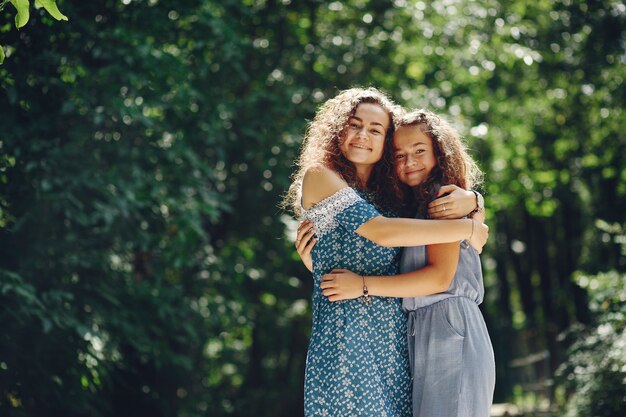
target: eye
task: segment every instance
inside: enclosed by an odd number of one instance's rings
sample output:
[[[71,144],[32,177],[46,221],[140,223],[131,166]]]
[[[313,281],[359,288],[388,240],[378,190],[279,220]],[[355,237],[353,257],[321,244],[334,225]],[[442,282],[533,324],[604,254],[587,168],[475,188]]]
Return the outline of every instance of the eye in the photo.
[[[414,152],[419,155],[420,154],[424,153],[425,151],[425,149],[418,149]]]
[[[403,154],[397,154],[395,157],[396,160],[399,160],[404,158],[406,156]]]
[[[348,125],[352,128],[359,128],[359,125],[356,123],[352,122]]]
[[[382,133],[378,130],[373,129],[369,131],[373,134],[381,135]]]

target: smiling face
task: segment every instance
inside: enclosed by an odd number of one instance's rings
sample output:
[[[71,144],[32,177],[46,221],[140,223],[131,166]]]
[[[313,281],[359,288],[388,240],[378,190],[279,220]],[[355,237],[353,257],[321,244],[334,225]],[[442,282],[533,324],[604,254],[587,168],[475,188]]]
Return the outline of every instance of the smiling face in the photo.
[[[371,103],[362,103],[357,106],[355,114],[348,119],[348,123],[344,131],[343,140],[340,145],[340,149],[344,157],[356,166],[357,170],[364,168],[371,169],[382,158],[384,147],[386,134],[390,124],[390,116],[381,106]]]
[[[393,141],[394,147],[394,154],[396,174],[400,181],[411,187],[415,187],[421,184],[425,181],[432,170],[437,164],[437,160],[431,137],[421,130],[420,126],[411,125],[401,127],[395,132]]]

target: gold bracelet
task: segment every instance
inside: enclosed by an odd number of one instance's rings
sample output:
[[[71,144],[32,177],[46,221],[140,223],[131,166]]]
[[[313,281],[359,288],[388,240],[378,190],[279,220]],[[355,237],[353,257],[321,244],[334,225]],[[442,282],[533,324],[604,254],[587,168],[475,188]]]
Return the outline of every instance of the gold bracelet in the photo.
[[[471,241],[472,236],[473,238],[474,228],[474,220],[472,219],[470,219],[472,225],[470,237],[469,236],[468,241]]]

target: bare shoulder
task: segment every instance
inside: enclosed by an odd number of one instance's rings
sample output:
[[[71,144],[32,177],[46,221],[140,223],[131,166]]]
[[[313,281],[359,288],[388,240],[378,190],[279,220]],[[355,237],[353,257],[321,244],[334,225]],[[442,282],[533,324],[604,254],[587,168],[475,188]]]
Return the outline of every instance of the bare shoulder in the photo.
[[[332,195],[341,189],[349,186],[340,176],[340,175],[328,167],[321,165],[316,165],[306,170],[302,184],[302,205],[306,210],[326,198]]]

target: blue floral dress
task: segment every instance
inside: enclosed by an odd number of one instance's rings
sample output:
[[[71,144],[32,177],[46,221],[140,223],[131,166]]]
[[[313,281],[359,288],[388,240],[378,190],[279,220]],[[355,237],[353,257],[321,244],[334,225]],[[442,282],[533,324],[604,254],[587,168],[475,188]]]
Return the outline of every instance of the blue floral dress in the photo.
[[[312,333],[307,357],[305,380],[305,416],[354,417],[358,416],[399,417],[411,416],[411,385],[408,355],[406,318],[403,312],[400,299],[392,298],[372,297],[372,305],[366,305],[358,299],[330,303],[320,290],[321,276],[335,269],[347,269],[362,275],[392,275],[397,273],[398,249],[381,247],[355,233],[361,225],[380,214],[377,210],[352,188],[344,188],[306,211],[304,217],[312,221],[315,226],[318,240],[312,251],[314,284]]]

